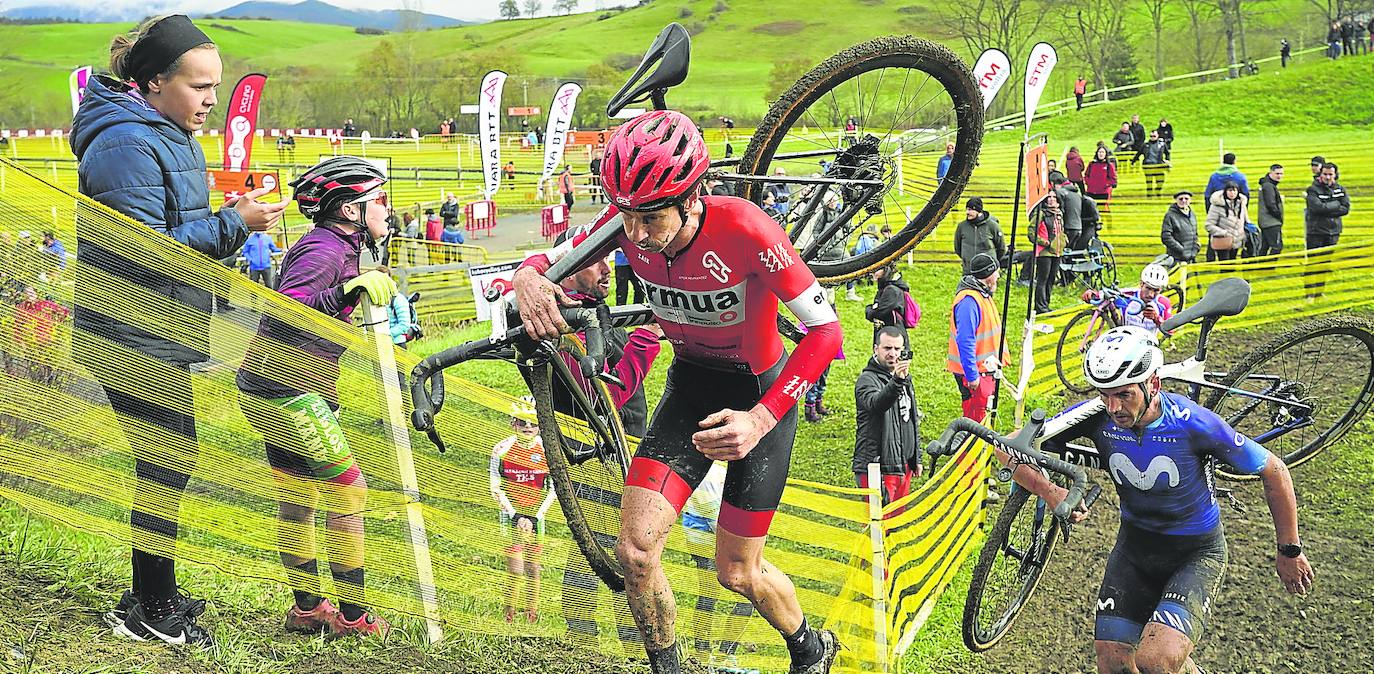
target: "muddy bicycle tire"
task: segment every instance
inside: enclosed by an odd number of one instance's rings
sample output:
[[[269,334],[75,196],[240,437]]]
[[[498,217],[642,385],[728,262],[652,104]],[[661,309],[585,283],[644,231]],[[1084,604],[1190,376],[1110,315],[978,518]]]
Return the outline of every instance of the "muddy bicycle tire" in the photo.
[[[1019,553],[1027,556],[1014,565],[1017,571],[1016,582],[1004,587],[996,586],[990,581],[998,562],[1017,561],[1008,551],[1009,540],[1020,516],[1030,512],[1033,519],[1039,499],[1032,499],[1030,492],[1022,488],[1012,488],[981,550],[972,575],[963,613],[961,631],[965,645],[971,652],[983,652],[995,646],[1006,634],[1037,587],[1059,538],[1059,529],[1048,507],[1040,513],[1043,536],[1032,526],[1031,544]],[[998,608],[986,616],[983,606],[990,598]]]
[[[1352,394],[1349,398],[1327,406],[1340,412],[1336,418],[1308,440],[1289,450],[1282,445],[1285,435],[1266,442],[1266,447],[1282,458],[1289,468],[1300,466],[1343,437],[1374,405],[1374,322],[1353,316],[1334,316],[1305,322],[1273,338],[1253,350],[1226,374],[1219,384],[1228,388],[1240,388],[1253,377],[1272,374],[1264,368],[1273,365],[1290,351],[1297,362],[1315,365],[1308,380],[1320,382],[1349,378]],[[1240,432],[1253,437],[1267,425],[1262,421],[1257,427],[1246,423],[1253,411],[1259,409],[1273,416],[1284,412],[1269,403],[1252,403],[1249,411],[1230,409],[1244,398],[1224,389],[1210,390],[1204,405],[1218,414]],[[1346,338],[1355,348],[1354,359],[1345,359],[1339,366],[1341,370],[1332,370],[1319,360],[1324,356],[1330,356],[1330,346],[1315,347],[1310,343],[1325,337]],[[1230,472],[1223,464],[1217,463],[1217,474],[1235,480],[1256,479],[1255,475],[1241,475]],[[1293,379],[1293,386],[1305,386],[1309,392],[1313,386],[1300,379]]]
[[[929,41],[909,36],[876,38],[859,44],[828,58],[803,76],[774,103],[754,134],[741,158],[739,173],[747,175],[769,175],[771,162],[781,144],[811,105],[849,80],[878,69],[903,68],[922,72],[939,83],[948,95],[958,127],[955,139],[956,149],[947,174],[918,213],[888,240],[881,242],[867,252],[835,261],[805,260],[819,282],[833,284],[861,276],[899,257],[929,234],[956,203],[974,168],[982,141],[984,113],[982,96],[967,64],[949,49]],[[741,184],[740,196],[761,204],[765,190],[761,183],[746,181]]]
[[[568,387],[579,385],[561,358],[543,365],[528,367],[528,382],[533,396],[551,480],[560,506],[573,539],[594,573],[613,591],[624,591],[624,570],[606,541],[614,541],[619,532],[619,499],[630,457],[621,420],[605,382],[594,378],[585,383],[584,390],[594,409],[587,410],[573,396],[573,409],[562,417],[580,419],[588,415],[596,415],[604,420],[608,435],[589,430],[600,451],[597,458],[588,459],[579,466],[574,464],[571,443],[584,441],[570,439],[564,429],[572,430],[574,425],[561,422],[554,408],[552,382]],[[578,356],[585,354],[585,347],[576,337],[564,336],[559,349]],[[593,524],[592,511],[611,512],[615,513],[614,522],[595,520],[603,525],[600,531]],[[616,490],[614,504],[606,502],[607,491]]]

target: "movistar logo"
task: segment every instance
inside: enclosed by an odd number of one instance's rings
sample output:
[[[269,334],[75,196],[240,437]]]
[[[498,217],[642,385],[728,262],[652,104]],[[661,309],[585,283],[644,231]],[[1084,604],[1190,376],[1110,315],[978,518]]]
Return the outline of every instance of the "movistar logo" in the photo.
[[[1130,484],[1138,490],[1147,491],[1155,487],[1161,476],[1168,475],[1168,484],[1170,488],[1178,486],[1180,480],[1179,469],[1173,460],[1167,456],[1156,456],[1144,471],[1137,468],[1130,458],[1123,454],[1118,453],[1112,455],[1109,461],[1109,468],[1111,474],[1118,484]]]

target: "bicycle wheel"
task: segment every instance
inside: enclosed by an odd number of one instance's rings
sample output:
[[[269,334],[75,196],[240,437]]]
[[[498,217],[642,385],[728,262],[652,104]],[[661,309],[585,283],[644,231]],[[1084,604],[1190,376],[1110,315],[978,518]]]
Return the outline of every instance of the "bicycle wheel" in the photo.
[[[1087,309],[1074,316],[1062,330],[1056,348],[1055,365],[1058,376],[1066,388],[1077,394],[1084,394],[1093,390],[1082,373],[1082,359],[1087,349],[1098,337],[1118,324],[1112,311],[1099,312],[1093,309]]]
[[[529,369],[529,381],[539,422],[551,480],[572,537],[596,574],[611,590],[620,591],[625,587],[623,571],[614,552],[620,526],[620,499],[630,458],[620,417],[605,383],[598,379],[584,380],[574,377],[565,359],[561,357]],[[585,353],[585,346],[574,336],[564,336],[559,346],[559,356],[571,356],[574,362]]]
[[[1102,268],[1100,271],[1101,284],[1098,288],[1107,287],[1116,287],[1118,280],[1117,267],[1113,248],[1110,243],[1106,241],[1102,241],[1102,254],[1101,258]]]
[[[983,119],[982,97],[967,65],[949,49],[915,37],[884,37],[861,43],[827,59],[801,78],[773,104],[741,157],[740,174],[770,176],[780,170],[793,177],[818,173],[818,162],[831,161],[824,178],[879,180],[883,186],[870,194],[849,186],[811,185],[809,194],[794,194],[782,223],[795,244],[802,241],[803,258],[820,281],[831,284],[862,275],[894,259],[925,237],[955,204],[972,171],[981,145]],[[894,235],[867,252],[841,260],[821,261],[815,256],[832,245],[847,245],[852,233],[869,225],[891,224]],[[828,194],[836,194],[846,206],[861,207],[833,235],[812,241],[802,239],[819,219],[817,209]],[[936,166],[949,141],[957,147],[943,181],[935,180]],[[745,181],[739,195],[760,204],[765,191],[763,182]],[[855,145],[846,147],[840,128],[851,115],[860,124]]]
[[[1183,286],[1177,283],[1172,283],[1164,288],[1162,294],[1170,300],[1173,311],[1176,314],[1182,311],[1186,305],[1186,292]]]
[[[1290,468],[1303,464],[1341,437],[1374,405],[1374,322],[1350,316],[1338,316],[1305,322],[1259,346],[1228,372],[1220,383],[1229,390],[1213,389],[1204,403],[1240,432],[1252,438],[1283,459]],[[1229,389],[1246,391],[1312,406],[1310,415],[1289,405],[1251,398]],[[1229,479],[1252,479],[1256,476],[1234,475],[1218,464],[1218,472]]]
[[[1038,498],[1033,499],[1026,489],[1013,487],[980,553],[973,574],[963,613],[962,630],[964,643],[973,653],[989,650],[1004,636],[1035,589],[1057,542],[1059,529],[1048,507]]]

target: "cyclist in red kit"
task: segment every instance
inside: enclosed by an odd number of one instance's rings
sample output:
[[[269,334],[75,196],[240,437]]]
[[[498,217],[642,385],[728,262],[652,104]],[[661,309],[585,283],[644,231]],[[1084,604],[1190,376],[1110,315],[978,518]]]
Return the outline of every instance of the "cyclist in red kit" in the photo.
[[[623,231],[608,245],[584,259],[599,260],[618,246],[624,250],[634,273],[644,282],[646,299],[675,352],[662,399],[627,474],[617,555],[625,569],[627,596],[656,674],[677,674],[680,670],[674,631],[676,605],[660,561],[667,535],[687,499],[716,459],[729,462],[718,524],[715,558],[720,584],[748,598],[772,626],[781,632],[791,655],[793,674],[828,673],[838,647],[833,632],[809,628],[790,580],[762,557],[764,542],[786,480],[796,425],[796,405],[833,357],[842,340],[840,324],[824,293],[780,226],[753,203],[733,197],[700,195],[700,184],[710,162],[706,147],[692,120],[674,111],[653,111],[622,125],[608,142],[600,179],[613,204],[585,229],[549,253],[528,258],[512,280],[522,319],[534,339],[554,339],[564,327],[557,307],[574,303],[541,274],[618,213],[624,219]],[[779,300],[809,329],[789,358],[775,326]]]

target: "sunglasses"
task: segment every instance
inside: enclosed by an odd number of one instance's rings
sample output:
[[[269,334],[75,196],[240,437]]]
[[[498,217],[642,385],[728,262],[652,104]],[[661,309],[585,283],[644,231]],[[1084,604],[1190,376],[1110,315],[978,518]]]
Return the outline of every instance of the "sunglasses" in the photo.
[[[524,420],[525,419],[515,418],[511,421],[513,426],[519,428],[538,428],[539,424],[537,422]]]
[[[370,194],[366,195],[349,203],[362,203],[375,201],[383,207],[387,207],[389,205],[389,201],[387,192],[383,190],[378,190]]]

